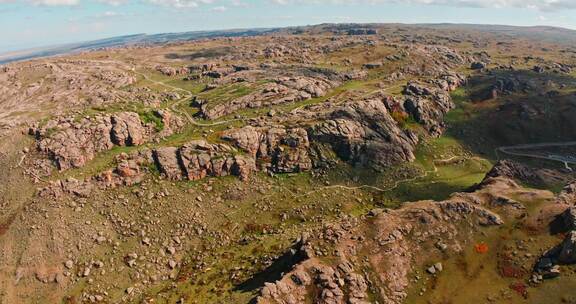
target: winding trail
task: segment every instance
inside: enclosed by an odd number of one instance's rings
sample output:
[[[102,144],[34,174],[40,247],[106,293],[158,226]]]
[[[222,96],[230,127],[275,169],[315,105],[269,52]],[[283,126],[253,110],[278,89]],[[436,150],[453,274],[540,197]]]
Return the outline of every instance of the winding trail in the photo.
[[[433,170],[429,170],[425,171],[421,174],[410,178],[395,181],[393,185],[385,189],[370,185],[362,185],[354,187],[345,186],[341,185],[330,185],[295,196],[296,198],[307,196],[319,192],[331,189],[343,189],[352,191],[362,189],[371,189],[380,192],[388,192],[396,189],[402,184],[413,181],[418,179],[425,178],[429,175],[438,171],[438,166],[437,168],[436,163],[445,162],[449,162],[459,157],[460,156],[454,156],[447,159],[439,160],[435,160],[432,162],[433,166]],[[462,158],[465,160],[472,159],[470,158]]]
[[[567,165],[572,164],[576,164],[576,157],[567,157],[556,155],[545,155],[526,152],[519,152],[513,150],[523,150],[541,148],[555,147],[559,147],[576,146],[576,141],[570,141],[568,142],[555,142],[547,143],[527,144],[511,146],[504,146],[500,147],[495,150],[497,158],[499,159],[499,152],[508,155],[540,159],[559,162],[563,163],[568,170],[573,170]]]
[[[201,123],[196,121],[188,112],[178,109],[178,107],[185,101],[194,96],[192,92],[188,90],[167,84],[164,82],[154,80],[150,78],[145,74],[137,71],[135,67],[132,67],[132,72],[143,77],[144,79],[157,85],[163,86],[170,89],[186,93],[186,96],[180,99],[170,106],[171,110],[184,116],[192,124],[196,126],[203,127],[209,127],[221,125],[228,124],[235,121],[242,121],[245,120],[241,118],[215,122],[209,123]]]
[[[146,80],[157,85],[162,86],[177,91],[183,92],[187,95],[174,103],[170,107],[171,110],[184,116],[185,116],[190,123],[196,126],[203,127],[209,127],[228,124],[232,122],[239,121],[243,121],[246,119],[242,118],[232,119],[221,121],[209,123],[201,123],[195,120],[188,112],[178,109],[179,106],[186,100],[194,96],[195,94],[188,90],[168,84],[164,82],[154,80],[149,77],[145,74],[137,71],[134,65],[130,70],[134,73],[142,77]],[[401,85],[396,85],[389,87],[382,90],[376,90],[368,92],[360,97],[365,98],[375,93],[382,91],[388,91],[403,86]],[[309,105],[303,105],[298,107],[291,110],[290,112],[296,112]]]
[[[332,189],[342,189],[352,191],[362,189],[370,189],[379,192],[383,193],[395,190],[397,188],[402,184],[426,177],[429,175],[438,171],[438,168],[435,163],[449,162],[455,159],[460,158],[465,161],[472,159],[482,159],[478,157],[469,157],[453,156],[447,159],[433,160],[433,170],[429,170],[425,171],[421,174],[410,178],[395,181],[394,184],[387,188],[382,188],[370,185],[362,185],[353,187],[341,185],[329,185],[301,194],[296,193],[290,189],[285,187],[280,187],[284,190],[292,194],[294,198],[300,198],[308,196],[317,193]],[[226,218],[230,220],[230,216],[241,211],[237,210],[229,213],[222,212]],[[262,198],[269,198],[274,194],[270,194]]]

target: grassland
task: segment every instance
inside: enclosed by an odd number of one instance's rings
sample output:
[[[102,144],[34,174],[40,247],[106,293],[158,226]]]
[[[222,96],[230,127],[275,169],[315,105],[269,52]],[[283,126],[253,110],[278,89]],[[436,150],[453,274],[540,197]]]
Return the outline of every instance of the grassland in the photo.
[[[507,219],[506,224],[502,226],[490,228],[480,235],[475,236],[476,243],[469,244],[455,257],[427,256],[423,265],[430,265],[442,260],[444,270],[437,275],[432,276],[421,270],[415,275],[421,278],[411,289],[406,303],[483,303],[487,301],[494,303],[562,303],[570,299],[572,292],[568,286],[576,283],[576,276],[568,274],[565,281],[560,284],[550,281],[544,283],[536,288],[530,288],[525,282],[533,266],[532,256],[538,255],[542,251],[557,244],[558,238],[543,231],[537,232],[527,227],[525,219],[537,216],[545,205],[546,200],[541,198],[535,198],[517,197],[518,201],[527,206],[528,216],[517,219]],[[479,252],[475,249],[475,244],[486,244],[488,249],[487,253]],[[512,288],[516,284],[526,289],[526,294],[520,293]],[[517,275],[511,276],[512,272],[508,269],[515,269]],[[513,261],[509,263],[510,256]]]

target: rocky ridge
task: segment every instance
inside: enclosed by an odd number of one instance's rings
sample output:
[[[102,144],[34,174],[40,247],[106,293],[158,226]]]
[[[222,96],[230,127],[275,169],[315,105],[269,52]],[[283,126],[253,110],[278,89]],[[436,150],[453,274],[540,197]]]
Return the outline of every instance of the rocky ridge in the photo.
[[[441,135],[445,126],[443,118],[446,113],[456,107],[450,96],[449,92],[454,90],[466,82],[465,78],[459,75],[446,75],[434,81],[435,86],[424,86],[421,84],[413,82],[408,83],[404,90],[405,100],[403,105],[405,110],[419,123],[425,127],[429,134],[436,137]]]
[[[499,177],[485,179],[482,188],[473,193],[460,193],[445,201],[438,202],[426,201],[410,203],[397,210],[381,209],[372,210],[368,215],[358,220],[348,219],[338,224],[330,226],[307,238],[308,242],[303,247],[309,257],[297,265],[281,279],[274,283],[267,283],[257,299],[257,303],[300,303],[309,300],[319,303],[370,303],[370,298],[376,298],[381,303],[402,303],[407,295],[406,291],[411,281],[410,276],[421,261],[421,254],[427,250],[450,254],[461,252],[465,243],[476,233],[488,226],[502,225],[507,217],[504,207],[496,211],[505,214],[500,215],[491,209],[492,200],[524,190],[511,180]],[[442,272],[442,265],[438,263],[429,273]],[[325,263],[327,257],[335,259],[335,263]],[[468,228],[462,230],[462,225]]]
[[[80,168],[95,157],[96,153],[109,150],[116,146],[139,146],[158,136],[167,136],[180,127],[182,123],[180,119],[173,116],[166,112],[159,112],[165,128],[161,133],[156,133],[156,126],[152,124],[144,124],[137,113],[131,112],[119,112],[111,115],[97,115],[93,117],[84,117],[79,121],[69,118],[58,119],[49,121],[41,127],[31,127],[29,133],[37,138],[37,149],[51,159],[59,170],[63,171],[73,168]]]
[[[297,77],[285,77],[277,79],[265,84],[255,92],[249,94],[235,99],[230,102],[213,106],[209,103],[204,104],[200,101],[200,115],[205,118],[210,119],[216,119],[233,113],[239,110],[249,108],[251,109],[278,105],[297,102],[326,95],[327,91],[340,83],[323,78],[315,78],[303,76]]]

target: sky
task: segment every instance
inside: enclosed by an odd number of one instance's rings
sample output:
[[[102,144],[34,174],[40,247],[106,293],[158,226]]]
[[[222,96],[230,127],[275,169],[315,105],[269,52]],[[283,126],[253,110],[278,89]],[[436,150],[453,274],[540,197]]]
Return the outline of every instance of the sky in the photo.
[[[545,25],[576,29],[576,0],[81,0],[0,0],[0,53],[18,50],[65,43],[86,41],[129,34],[146,33],[151,34],[158,33],[224,29],[266,27],[277,27],[331,23],[373,22],[378,23],[464,23],[520,25],[524,26]]]

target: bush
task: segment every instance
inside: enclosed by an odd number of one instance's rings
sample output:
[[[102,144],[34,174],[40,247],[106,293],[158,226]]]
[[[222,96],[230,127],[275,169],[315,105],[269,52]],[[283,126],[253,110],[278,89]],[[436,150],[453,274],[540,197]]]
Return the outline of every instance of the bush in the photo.
[[[394,110],[393,112],[392,110],[391,117],[402,127],[404,127],[406,124],[409,116],[406,112],[398,110]]]

